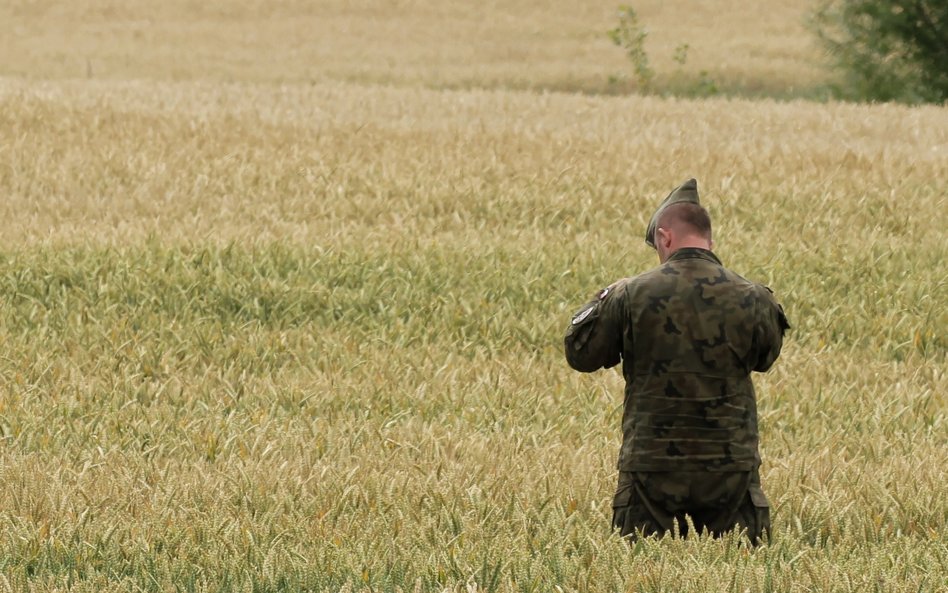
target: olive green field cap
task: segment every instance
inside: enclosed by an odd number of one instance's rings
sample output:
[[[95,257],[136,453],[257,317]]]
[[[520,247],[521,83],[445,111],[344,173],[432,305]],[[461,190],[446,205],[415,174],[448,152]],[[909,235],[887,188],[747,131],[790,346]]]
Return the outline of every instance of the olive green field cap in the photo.
[[[672,204],[684,202],[694,203],[700,205],[696,179],[692,178],[684,182],[667,196],[653,215],[648,225],[645,237],[645,241],[650,247],[655,248],[654,237],[656,231],[658,219],[665,208]]]

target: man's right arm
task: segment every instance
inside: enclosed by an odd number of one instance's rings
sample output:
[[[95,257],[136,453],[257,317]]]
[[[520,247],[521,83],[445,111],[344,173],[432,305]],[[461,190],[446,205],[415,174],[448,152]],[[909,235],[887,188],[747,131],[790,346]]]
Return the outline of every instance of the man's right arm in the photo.
[[[602,368],[609,368],[621,362],[622,336],[621,293],[625,283],[617,283],[600,292],[596,297],[581,308],[572,318],[564,339],[565,355],[568,363],[573,369],[583,372],[592,372]]]

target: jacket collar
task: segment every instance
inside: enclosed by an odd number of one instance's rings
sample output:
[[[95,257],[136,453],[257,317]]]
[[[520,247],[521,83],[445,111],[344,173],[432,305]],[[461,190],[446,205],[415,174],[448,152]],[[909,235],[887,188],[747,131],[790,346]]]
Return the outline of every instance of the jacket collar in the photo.
[[[715,263],[719,265],[723,265],[720,260],[712,251],[700,248],[690,247],[685,247],[674,252],[667,261],[678,261],[688,259],[704,259]]]

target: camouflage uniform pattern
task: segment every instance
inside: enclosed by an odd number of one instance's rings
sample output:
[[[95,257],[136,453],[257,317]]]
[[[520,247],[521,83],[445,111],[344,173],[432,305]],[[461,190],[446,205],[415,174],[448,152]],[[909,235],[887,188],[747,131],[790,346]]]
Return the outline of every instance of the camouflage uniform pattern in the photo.
[[[770,535],[769,503],[761,488],[758,470],[748,472],[619,472],[619,483],[613,502],[613,525],[622,536],[661,535],[667,532],[688,535],[690,529],[686,514],[697,532],[705,531],[717,537],[736,528],[744,531],[752,543],[757,543]]]
[[[769,369],[780,353],[784,331],[790,327],[782,309],[768,288],[751,282],[726,269],[711,251],[688,247],[675,252],[663,265],[642,275],[617,282],[602,291],[574,315],[565,338],[566,359],[575,370],[590,372],[621,363],[626,384],[623,420],[623,441],[617,464],[627,489],[621,484],[615,500],[617,516],[626,501],[637,501],[653,523],[638,525],[656,532],[670,529],[672,519],[687,511],[696,519],[700,509],[715,509],[725,519],[710,517],[702,523],[714,533],[733,523],[748,499],[753,508],[767,508],[757,475],[759,465],[756,397],[749,373]]]

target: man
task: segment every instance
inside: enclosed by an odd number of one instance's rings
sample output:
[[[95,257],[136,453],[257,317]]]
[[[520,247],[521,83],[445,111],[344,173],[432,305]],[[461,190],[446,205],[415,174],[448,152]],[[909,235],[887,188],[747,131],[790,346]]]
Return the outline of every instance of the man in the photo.
[[[654,214],[646,231],[646,243],[657,250],[661,266],[638,276],[619,281],[602,290],[573,317],[565,338],[565,355],[571,367],[584,373],[611,367],[621,362],[626,385],[622,425],[623,439],[618,462],[619,480],[613,503],[613,524],[623,536],[662,534],[677,529],[684,535],[688,532],[687,514],[697,531],[707,530],[716,536],[736,528],[745,530],[755,545],[769,532],[769,504],[760,486],[756,399],[749,373],[768,371],[780,353],[783,335],[790,324],[768,288],[748,281],[725,268],[712,251],[711,220],[699,201],[696,181],[692,178],[673,191]]]

